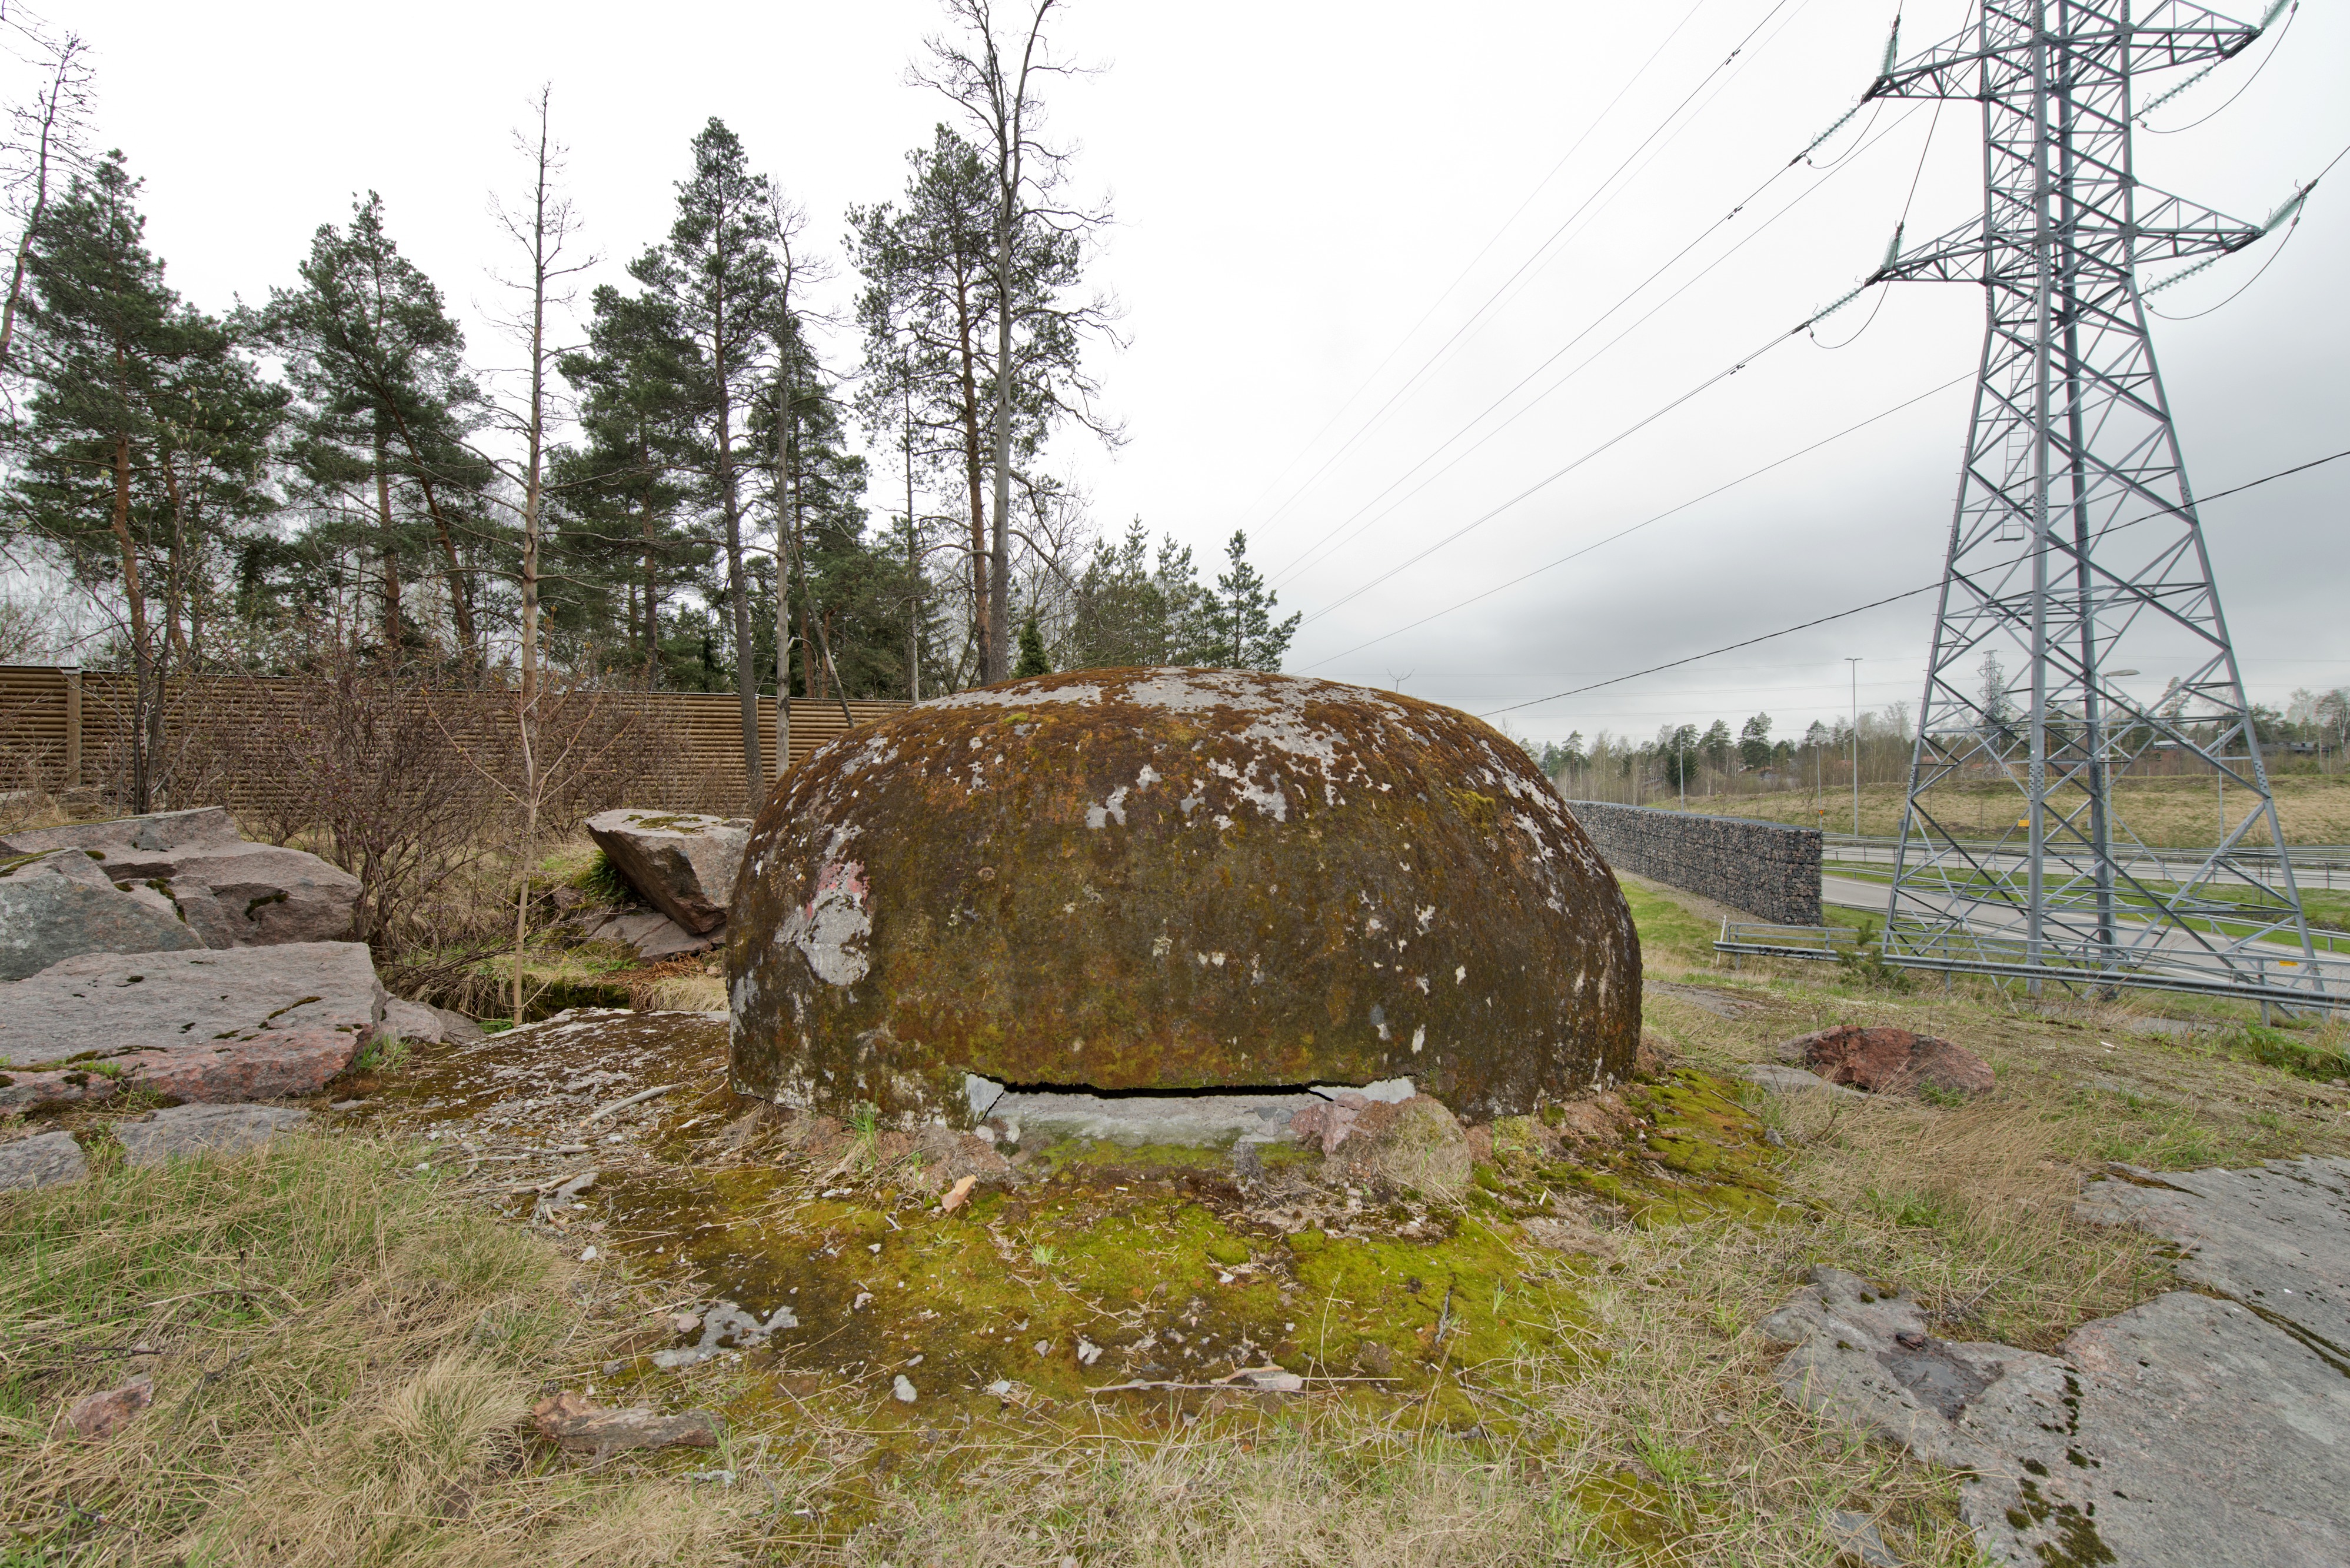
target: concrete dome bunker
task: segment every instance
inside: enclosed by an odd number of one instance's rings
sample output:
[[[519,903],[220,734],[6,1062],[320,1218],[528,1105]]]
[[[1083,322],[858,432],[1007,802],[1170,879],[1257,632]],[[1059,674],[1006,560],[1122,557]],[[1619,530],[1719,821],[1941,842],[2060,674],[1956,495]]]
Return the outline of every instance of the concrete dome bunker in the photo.
[[[983,688],[924,704],[832,742],[789,773],[757,820],[746,850],[727,956],[733,1078],[739,1091],[837,1116],[874,1106],[887,1124],[972,1126],[982,1108],[965,1090],[971,1077],[1024,1088],[1180,1092],[1410,1081],[1468,1120],[1517,1114],[1629,1073],[1639,1031],[1639,956],[1630,915],[1614,878],[1548,783],[1517,745],[1467,714],[1390,693],[1303,678],[1190,668],[1074,671]]]

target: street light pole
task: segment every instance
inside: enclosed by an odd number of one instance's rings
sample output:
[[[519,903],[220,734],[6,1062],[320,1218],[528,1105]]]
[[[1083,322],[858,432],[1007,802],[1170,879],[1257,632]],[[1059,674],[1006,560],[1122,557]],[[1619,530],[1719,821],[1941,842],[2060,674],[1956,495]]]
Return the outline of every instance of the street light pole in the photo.
[[[1852,684],[1852,744],[1853,801],[1853,834],[1856,840],[1860,836],[1860,789],[1858,748],[1857,666],[1863,657],[1846,655],[1846,661],[1851,666]]]

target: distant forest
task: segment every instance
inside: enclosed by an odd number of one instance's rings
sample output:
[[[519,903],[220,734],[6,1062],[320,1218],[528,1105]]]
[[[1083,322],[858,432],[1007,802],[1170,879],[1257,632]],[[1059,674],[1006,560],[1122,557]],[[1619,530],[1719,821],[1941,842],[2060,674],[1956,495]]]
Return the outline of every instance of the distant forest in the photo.
[[[625,265],[626,282],[570,289],[586,259],[563,182],[559,96],[541,91],[516,136],[521,153],[496,199],[497,341],[471,344],[435,280],[400,251],[399,213],[372,192],[333,215],[234,312],[214,316],[179,296],[146,237],[135,157],[93,150],[93,80],[85,42],[7,21],[41,60],[44,85],[10,111],[8,188],[17,228],[0,339],[7,410],[0,541],[7,555],[0,662],[65,658],[140,670],[143,686],[185,671],[281,672],[350,658],[493,685],[537,667],[568,680],[640,688],[911,699],[1049,668],[1170,662],[1277,670],[1293,633],[1236,534],[1212,564],[1134,524],[1104,538],[1080,493],[1049,465],[1056,437],[1118,444],[1125,432],[1100,406],[1094,362],[1118,345],[1118,303],[1087,283],[1108,213],[1074,196],[1069,155],[1037,133],[1042,88],[1071,69],[1053,52],[1048,4],[1021,36],[990,32],[984,6],[948,0],[943,31],[924,42],[916,69],[961,111],[907,155],[904,188],[846,213],[846,254],[826,254],[810,217],[718,118],[679,149],[673,223]]]

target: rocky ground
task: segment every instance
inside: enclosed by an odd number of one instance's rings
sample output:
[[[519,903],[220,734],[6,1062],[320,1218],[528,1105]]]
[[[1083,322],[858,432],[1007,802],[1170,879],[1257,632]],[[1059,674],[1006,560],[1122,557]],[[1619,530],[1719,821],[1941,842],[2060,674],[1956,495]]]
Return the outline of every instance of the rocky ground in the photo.
[[[727,1087],[723,1014],[581,1011],[492,1035],[406,1002],[297,978],[310,944],[88,957],[0,1009],[0,1029],[61,1042],[76,986],[135,999],[136,1031],[33,1063],[1,1143],[0,1350],[0,1506],[27,1542],[71,1543],[74,1562],[174,1561],[194,1540],[272,1540],[253,1499],[281,1487],[316,1518],[404,1518],[453,1561],[551,1553],[616,1562],[742,1558],[849,1563],[1462,1562],[2316,1563],[2343,1561],[2350,1405],[2350,1107],[2331,1030],[2265,1031],[2220,1013],[1877,987],[1822,966],[1710,970],[1703,924],[1673,900],[1634,890],[1649,979],[1638,1080],[1530,1116],[1467,1127],[1408,1087],[1158,1106],[1033,1096],[990,1100],[980,1133],[905,1132],[767,1107]],[[464,1451],[436,1459],[433,1409],[469,1357],[499,1369]],[[319,1058],[296,1039],[363,1032],[330,998],[367,994],[357,1009],[403,1051],[350,1053],[316,1081],[264,1077]],[[249,956],[283,981],[211,991],[172,977]],[[180,1071],[269,1104],[217,1104],[168,1092]]]

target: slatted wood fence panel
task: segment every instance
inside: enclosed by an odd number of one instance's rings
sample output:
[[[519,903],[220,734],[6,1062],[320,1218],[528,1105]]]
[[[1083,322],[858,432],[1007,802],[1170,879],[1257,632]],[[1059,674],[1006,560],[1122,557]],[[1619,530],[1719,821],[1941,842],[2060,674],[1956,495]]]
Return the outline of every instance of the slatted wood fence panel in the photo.
[[[0,665],[0,790],[36,787],[54,792],[77,785],[116,788],[125,770],[132,702],[132,679],[125,672]],[[621,691],[602,694],[615,724],[634,714],[654,726],[660,741],[655,772],[628,804],[738,813],[747,805],[739,697],[734,694]],[[209,742],[265,720],[269,708],[321,701],[326,688],[299,679],[196,676],[168,680],[164,699],[164,753],[182,759],[204,751]],[[790,711],[790,758],[795,764],[850,728],[837,702],[795,699]],[[233,805],[251,804],[271,795],[273,780],[238,775],[232,762],[199,790]],[[775,760],[775,702],[762,697],[757,703],[762,770],[772,777]],[[859,727],[909,708],[902,701],[851,701],[848,712]],[[511,695],[492,691],[479,699],[485,707],[511,702]]]

